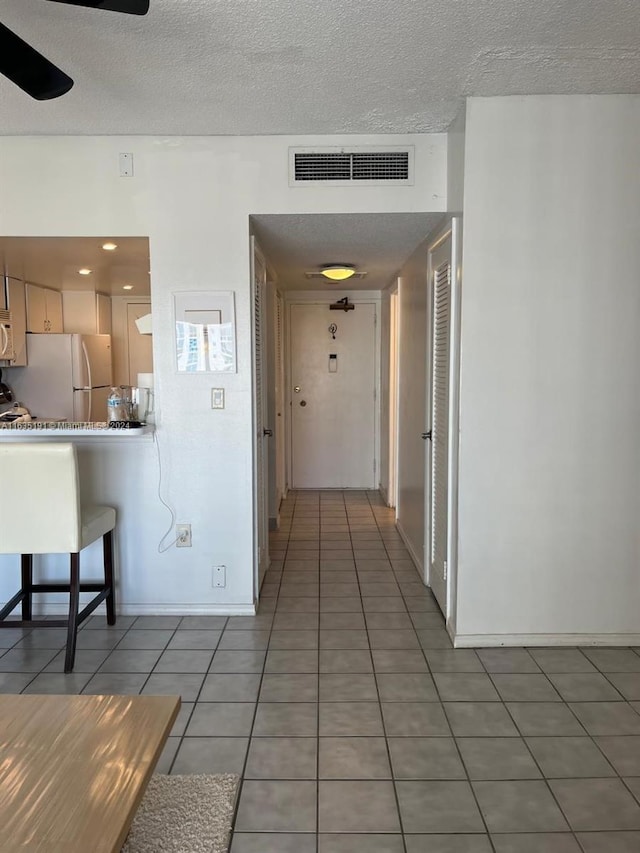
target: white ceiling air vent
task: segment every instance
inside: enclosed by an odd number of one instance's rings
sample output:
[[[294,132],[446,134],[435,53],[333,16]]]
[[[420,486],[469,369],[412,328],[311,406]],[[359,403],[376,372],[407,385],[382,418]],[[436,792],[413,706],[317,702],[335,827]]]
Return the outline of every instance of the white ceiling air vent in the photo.
[[[413,185],[414,146],[399,147],[395,146],[355,146],[349,149],[334,147],[312,148],[289,148],[289,186],[307,186],[318,184],[338,186],[371,185]]]

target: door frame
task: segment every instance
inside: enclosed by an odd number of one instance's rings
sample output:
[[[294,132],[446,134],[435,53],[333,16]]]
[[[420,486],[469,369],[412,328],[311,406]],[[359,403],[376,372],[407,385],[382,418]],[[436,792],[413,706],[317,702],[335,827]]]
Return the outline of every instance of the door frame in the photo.
[[[292,487],[293,460],[292,445],[292,415],[293,395],[292,391],[291,310],[291,304],[320,304],[327,305],[347,296],[352,304],[365,303],[375,303],[375,309],[374,384],[375,395],[374,404],[374,462],[375,468],[374,489],[379,478],[380,464],[380,388],[381,366],[380,362],[381,342],[381,325],[380,321],[382,297],[382,291],[353,291],[336,289],[330,292],[324,291],[284,291],[285,322],[284,326],[285,336],[284,354],[285,358],[285,439],[286,475],[287,489]]]
[[[431,429],[432,419],[431,403],[432,399],[433,321],[433,254],[447,238],[451,237],[451,310],[449,384],[448,477],[447,562],[446,605],[445,617],[447,629],[451,636],[455,636],[456,624],[458,549],[458,498],[459,450],[460,367],[461,311],[462,255],[462,216],[453,216],[428,246],[428,286],[426,396],[426,430]],[[431,547],[431,495],[432,491],[431,470],[432,445],[429,440],[425,455],[424,581],[430,587]]]
[[[397,511],[398,463],[399,390],[399,372],[400,308],[398,279],[389,292],[389,363],[388,367],[389,377],[388,422],[388,477],[387,504]]]

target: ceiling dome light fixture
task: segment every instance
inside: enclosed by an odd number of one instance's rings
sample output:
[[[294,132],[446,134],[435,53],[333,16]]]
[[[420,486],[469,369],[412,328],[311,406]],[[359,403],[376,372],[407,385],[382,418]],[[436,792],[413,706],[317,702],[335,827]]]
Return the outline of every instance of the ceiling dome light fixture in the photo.
[[[323,276],[333,281],[343,281],[353,276],[356,272],[355,266],[352,264],[340,263],[330,263],[322,266],[320,271]]]
[[[92,274],[92,270],[88,268],[82,268],[78,270],[78,274],[85,276]]]
[[[112,242],[108,242],[102,245],[102,249],[106,251],[114,251],[118,248],[117,244],[116,244]]]

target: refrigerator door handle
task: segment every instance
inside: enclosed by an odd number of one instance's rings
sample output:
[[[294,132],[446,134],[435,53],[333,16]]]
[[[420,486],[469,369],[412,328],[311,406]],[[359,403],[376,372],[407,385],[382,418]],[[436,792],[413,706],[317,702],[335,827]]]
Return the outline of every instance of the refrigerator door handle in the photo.
[[[81,345],[85,361],[87,373],[87,387],[90,388],[93,386],[91,372],[91,366],[86,345],[85,341],[82,341]]]
[[[88,411],[86,421],[91,422],[92,396],[92,384],[91,366],[85,342],[82,340],[82,348],[85,360],[87,373],[89,401],[88,406]]]

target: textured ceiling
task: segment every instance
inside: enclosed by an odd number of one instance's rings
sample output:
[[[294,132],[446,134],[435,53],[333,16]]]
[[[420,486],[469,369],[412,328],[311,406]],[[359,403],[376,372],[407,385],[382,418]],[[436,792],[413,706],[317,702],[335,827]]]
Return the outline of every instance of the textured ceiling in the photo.
[[[149,15],[139,18],[33,0],[0,0],[0,19],[77,80],[72,92],[57,101],[37,103],[0,77],[0,134],[300,134],[433,132],[446,130],[467,95],[594,93],[637,93],[640,89],[640,3],[636,0],[370,0],[152,0]]]
[[[108,235],[103,238],[89,237],[0,237],[0,271],[29,282],[45,285],[58,290],[94,290],[115,295],[147,296],[150,292],[149,271],[149,240],[145,237],[116,237]],[[106,241],[118,244],[116,251],[106,251],[101,248]],[[78,270],[84,267],[91,269],[93,274],[87,276],[79,275]],[[131,285],[132,289],[128,291],[123,290],[123,285]]]
[[[258,242],[276,273],[279,288],[285,290],[380,290],[390,284],[406,260],[418,245],[443,219],[443,214],[419,214],[262,215],[251,217]],[[305,279],[305,272],[333,262],[354,264],[359,271],[367,271],[366,277],[333,284],[323,279]]]

